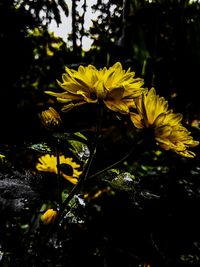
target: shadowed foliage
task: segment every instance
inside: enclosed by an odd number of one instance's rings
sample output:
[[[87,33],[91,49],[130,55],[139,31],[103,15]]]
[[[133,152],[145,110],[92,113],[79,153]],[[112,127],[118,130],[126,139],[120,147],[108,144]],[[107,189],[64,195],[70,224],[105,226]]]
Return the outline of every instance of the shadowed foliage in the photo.
[[[68,1],[56,0],[0,0],[0,62],[1,72],[0,97],[0,265],[4,267],[56,266],[127,267],[199,267],[200,255],[199,207],[200,203],[200,165],[199,161],[200,149],[197,145],[200,137],[199,116],[199,88],[198,73],[200,66],[200,1],[178,0],[113,0],[109,1],[97,0],[92,9],[98,15],[92,26],[87,32],[84,27],[88,1],[72,1],[71,11]],[[47,29],[53,19],[59,25],[61,21],[61,11],[67,16],[72,15],[72,31],[66,43]],[[84,36],[90,37],[94,42],[88,52],[82,50]],[[67,113],[61,111],[64,105],[69,108]],[[147,89],[138,93],[141,86]],[[144,84],[134,85],[143,80]],[[129,112],[133,115],[131,122]]]

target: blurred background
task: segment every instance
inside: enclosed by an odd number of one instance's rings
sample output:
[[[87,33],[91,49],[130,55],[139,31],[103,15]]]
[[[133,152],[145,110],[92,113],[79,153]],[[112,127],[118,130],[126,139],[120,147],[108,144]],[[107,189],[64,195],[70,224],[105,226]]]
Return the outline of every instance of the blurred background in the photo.
[[[71,1],[59,0],[42,0],[38,1],[30,0],[0,0],[0,58],[1,72],[0,95],[0,117],[1,121],[0,142],[19,141],[39,135],[41,130],[37,114],[50,105],[52,100],[44,94],[44,90],[52,90],[58,87],[56,79],[60,80],[66,66],[76,69],[80,65],[94,64],[98,68],[111,65],[118,61],[122,63],[124,69],[130,68],[136,72],[136,76],[143,77],[147,87],[155,87],[158,94],[165,97],[175,112],[183,113],[185,121],[190,124],[195,122],[198,127],[200,110],[199,100],[200,40],[200,2],[196,0],[95,0],[75,0]]]
[[[88,148],[92,144],[95,130],[96,114],[92,105],[84,105],[65,114],[61,113],[61,104],[43,92],[60,90],[56,80],[61,80],[66,67],[77,69],[80,64],[86,66],[91,63],[97,68],[109,67],[120,60],[124,70],[131,68],[135,75],[144,79],[146,88],[155,87],[157,93],[169,102],[169,106],[174,112],[183,114],[183,125],[190,131],[195,140],[199,140],[200,126],[199,83],[200,61],[200,1],[195,0],[39,0],[0,0],[0,167],[0,263],[4,262],[4,267],[39,266],[83,266],[164,267],[199,267],[200,255],[199,209],[200,203],[200,175],[199,146],[194,159],[186,159],[170,151],[162,151],[157,147],[141,146],[141,137],[128,120],[110,112],[105,113],[107,120],[103,121],[101,142],[91,168],[91,178],[84,184],[82,195],[76,195],[69,214],[63,219],[63,223],[46,247],[40,244],[40,237],[47,231],[38,223],[40,213],[44,211],[43,204],[55,207],[55,173],[45,174],[38,173],[35,166],[39,156],[57,151],[57,142],[59,138],[60,150],[67,156],[73,156],[82,167],[89,155]],[[60,136],[42,127],[38,114],[50,107],[54,107],[60,114],[66,127]],[[71,191],[72,185],[63,183],[64,197]],[[132,154],[128,151],[133,147]]]

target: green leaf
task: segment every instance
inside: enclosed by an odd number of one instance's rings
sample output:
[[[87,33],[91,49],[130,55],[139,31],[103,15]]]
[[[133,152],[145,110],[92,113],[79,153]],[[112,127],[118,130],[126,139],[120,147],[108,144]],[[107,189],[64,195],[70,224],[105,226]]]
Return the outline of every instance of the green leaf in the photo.
[[[89,158],[90,154],[90,152],[87,145],[81,142],[74,140],[68,140],[68,144],[69,143],[71,147],[69,148],[72,153],[81,161],[85,161],[84,162]]]
[[[130,174],[131,173],[125,172],[123,173],[122,173],[118,175],[111,181],[109,181],[109,184],[114,188],[119,190],[128,191],[133,190],[135,185],[135,176]]]
[[[53,134],[53,137],[57,139],[64,140],[69,140],[67,139],[76,140],[82,142],[89,140],[81,133],[79,132],[72,133],[68,132],[57,132]]]
[[[34,144],[27,147],[34,150],[35,150],[41,153],[48,153],[52,152],[52,149],[45,143],[37,143],[39,144]]]
[[[87,141],[88,140],[82,133],[78,132],[74,133],[75,136],[77,136],[82,139]]]

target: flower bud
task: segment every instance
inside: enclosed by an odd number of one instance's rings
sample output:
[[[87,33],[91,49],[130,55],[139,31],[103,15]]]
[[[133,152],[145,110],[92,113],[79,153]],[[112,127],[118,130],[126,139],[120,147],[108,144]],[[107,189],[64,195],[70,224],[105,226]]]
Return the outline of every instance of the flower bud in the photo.
[[[50,109],[42,111],[41,114],[39,114],[40,119],[43,126],[51,130],[52,130],[59,127],[60,126],[62,122],[61,118],[59,114],[54,108],[50,107],[48,108]]]
[[[46,225],[52,223],[53,223],[53,222],[55,219],[57,215],[57,211],[55,211],[52,209],[48,209],[45,213],[41,215],[41,221]]]

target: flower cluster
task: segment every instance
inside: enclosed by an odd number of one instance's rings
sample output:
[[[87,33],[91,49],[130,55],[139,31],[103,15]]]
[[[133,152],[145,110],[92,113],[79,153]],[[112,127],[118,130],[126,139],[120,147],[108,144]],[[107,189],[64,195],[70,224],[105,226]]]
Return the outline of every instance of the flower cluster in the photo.
[[[181,124],[182,116],[181,114],[176,114],[170,109],[168,109],[168,103],[164,98],[157,95],[155,89],[151,88],[150,90],[143,88],[144,82],[142,78],[135,78],[135,73],[129,69],[126,71],[122,69],[122,64],[118,62],[109,68],[104,67],[103,69],[98,70],[92,65],[87,66],[85,67],[80,65],[77,71],[72,69],[66,68],[66,72],[62,76],[62,82],[58,82],[59,86],[65,91],[60,93],[48,91],[46,93],[56,98],[56,100],[64,104],[62,111],[67,111],[74,107],[87,103],[94,103],[103,102],[108,109],[125,115],[130,114],[130,118],[136,128],[142,129],[145,128],[152,128],[154,132],[156,143],[166,150],[171,150],[185,157],[194,157],[195,153],[187,149],[198,145],[199,141],[194,141],[188,130]]]
[[[53,155],[47,154],[42,156],[38,159],[38,163],[36,165],[36,169],[43,172],[49,172],[57,174],[58,173],[57,164],[57,160],[55,156]],[[78,179],[82,172],[77,169],[80,168],[80,165],[75,162],[74,162],[72,158],[67,158],[63,155],[60,155],[59,160],[60,160],[60,164],[66,164],[71,166],[72,168],[72,175],[68,175],[61,171],[60,172],[60,173],[62,176],[64,178],[70,182],[70,183],[75,184],[78,182]]]
[[[74,107],[87,103],[96,103],[100,101],[103,101],[107,108],[113,111],[122,113],[123,114],[129,114],[129,108],[134,105],[134,98],[139,96],[147,90],[141,87],[144,83],[143,79],[139,78],[135,78],[135,73],[130,71],[130,69],[124,71],[121,64],[118,62],[108,69],[105,66],[103,69],[97,70],[93,65],[85,66],[79,66],[78,71],[72,69],[66,68],[66,72],[62,76],[63,81],[58,83],[63,90],[64,88],[64,92],[60,93],[46,91],[46,93],[57,98],[58,101],[64,104],[62,110],[67,111]]]

